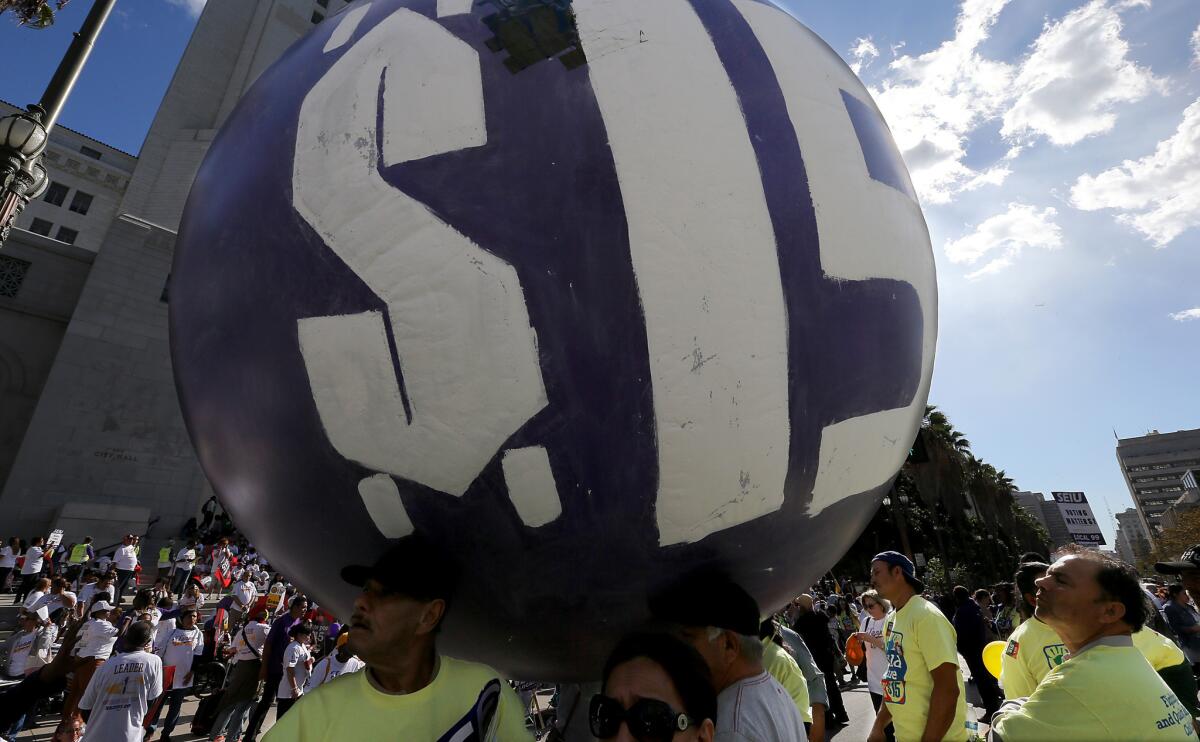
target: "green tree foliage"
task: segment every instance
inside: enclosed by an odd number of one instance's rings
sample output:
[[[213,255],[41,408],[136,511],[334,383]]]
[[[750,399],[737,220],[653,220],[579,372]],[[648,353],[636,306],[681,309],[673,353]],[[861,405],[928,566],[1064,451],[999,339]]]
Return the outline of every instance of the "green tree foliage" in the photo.
[[[56,13],[64,7],[70,0],[0,0],[0,14],[11,11],[17,23],[21,25],[39,29],[48,27],[54,23]]]
[[[862,535],[835,568],[835,574],[864,577],[872,555],[888,548],[906,552],[915,559],[919,553],[928,560],[922,574],[936,573],[934,585],[957,578],[961,583],[976,587],[1012,578],[1018,555],[1026,551],[1049,552],[1049,535],[1037,520],[1018,506],[1013,496],[1017,486],[1007,473],[973,454],[970,440],[953,426],[946,414],[931,404],[926,408],[916,446],[926,454],[905,463],[881,507],[866,524]]]
[[[1176,519],[1177,523],[1174,527],[1164,529],[1155,540],[1155,548],[1140,565],[1144,574],[1153,574],[1153,563],[1160,561],[1177,561],[1181,554],[1192,546],[1200,543],[1200,509],[1193,509],[1182,512]]]

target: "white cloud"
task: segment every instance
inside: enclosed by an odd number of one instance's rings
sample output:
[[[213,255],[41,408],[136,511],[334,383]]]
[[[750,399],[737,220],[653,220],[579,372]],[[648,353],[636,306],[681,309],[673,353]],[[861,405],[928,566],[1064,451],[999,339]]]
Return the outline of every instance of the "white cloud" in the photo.
[[[1176,321],[1181,321],[1200,320],[1200,307],[1197,307],[1168,315],[1170,318]]]
[[[979,51],[1009,0],[962,0],[953,38],[921,56],[898,56],[878,86],[871,91],[886,118],[923,201],[930,204],[950,203],[958,193],[1003,182],[1022,147],[1041,137],[1064,146],[1112,129],[1116,119],[1115,104],[1137,100],[1162,87],[1163,82],[1128,59],[1129,45],[1120,35],[1123,26],[1118,12],[1148,5],[1147,0],[1091,0],[1056,22],[1046,24],[1027,57],[1013,64],[986,58]],[[966,165],[968,139],[985,124],[1002,122],[1002,134],[1011,146],[999,164]]]
[[[1060,22],[1047,24],[1013,83],[1018,96],[1003,118],[1002,135],[1012,140],[1043,135],[1056,145],[1072,145],[1087,137],[1110,131],[1116,123],[1115,104],[1138,101],[1164,84],[1149,71],[1128,59],[1129,45],[1121,36],[1122,24],[1117,8],[1140,6],[1141,2],[1124,2],[1113,8],[1103,0],[1094,0],[1067,14]]]
[[[1010,267],[1025,247],[1032,247],[1054,250],[1062,247],[1061,230],[1054,220],[1057,215],[1056,209],[1049,207],[1039,211],[1034,206],[1018,203],[1010,203],[1006,212],[992,216],[980,223],[968,234],[945,244],[944,251],[951,262],[958,264],[975,265],[985,258],[991,257],[986,264],[965,277],[972,280]]]
[[[864,38],[861,37],[855,40],[855,45],[851,48],[850,53],[853,60],[850,66],[856,75],[861,74],[862,69],[870,65],[871,62],[879,56],[879,51],[869,36]]]
[[[872,93],[888,121],[899,148],[903,152],[915,184],[924,201],[932,203],[948,203],[958,191],[978,186],[979,173],[963,163],[967,136],[984,122],[999,115],[1008,97],[1013,71],[1009,65],[985,59],[977,51],[1008,0],[964,0],[956,24],[955,36],[934,50],[918,56],[901,55],[891,63],[889,75],[880,88]]]
[[[1200,67],[1200,26],[1198,26],[1191,36],[1191,47],[1193,56],[1192,65],[1194,67]]]
[[[1154,153],[1137,160],[1126,160],[1121,165],[1094,175],[1086,174],[1078,178],[1071,191],[1071,205],[1083,210],[1113,209],[1118,211],[1118,220],[1133,227],[1158,247],[1165,246],[1187,229],[1200,226],[1200,98],[1185,109],[1181,123],[1171,137],[1157,144]]]
[[[184,8],[188,13],[194,17],[198,17],[203,10],[207,0],[167,0],[169,4]]]

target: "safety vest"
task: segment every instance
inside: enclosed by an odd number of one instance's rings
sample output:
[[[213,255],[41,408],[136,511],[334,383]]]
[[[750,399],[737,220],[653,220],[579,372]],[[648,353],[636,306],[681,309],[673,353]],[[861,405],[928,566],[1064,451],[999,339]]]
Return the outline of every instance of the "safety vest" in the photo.
[[[158,556],[158,564],[166,564],[171,562],[171,556],[169,547],[165,547],[160,549]]]
[[[88,544],[80,544],[74,546],[71,551],[69,558],[69,563],[77,565],[84,563],[87,559]]]

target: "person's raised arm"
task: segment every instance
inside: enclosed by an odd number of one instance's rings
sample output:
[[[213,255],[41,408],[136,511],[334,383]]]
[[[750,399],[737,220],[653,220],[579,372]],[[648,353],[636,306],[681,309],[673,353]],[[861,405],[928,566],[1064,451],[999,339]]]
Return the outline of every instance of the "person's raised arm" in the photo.
[[[944,663],[930,671],[933,683],[925,729],[922,738],[922,742],[938,742],[945,737],[956,714],[959,692],[957,681],[958,666],[951,663]]]

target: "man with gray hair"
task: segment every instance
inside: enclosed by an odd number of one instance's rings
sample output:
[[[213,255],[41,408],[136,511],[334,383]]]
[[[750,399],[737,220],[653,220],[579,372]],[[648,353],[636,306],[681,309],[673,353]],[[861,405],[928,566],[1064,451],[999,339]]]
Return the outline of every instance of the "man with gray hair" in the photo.
[[[800,712],[787,690],[765,670],[763,663],[763,645],[758,637],[760,613],[756,601],[739,586],[726,578],[698,576],[684,581],[656,596],[651,602],[651,609],[657,618],[674,623],[676,635],[697,649],[709,667],[718,699],[715,741],[720,742],[799,742],[807,738]]]

